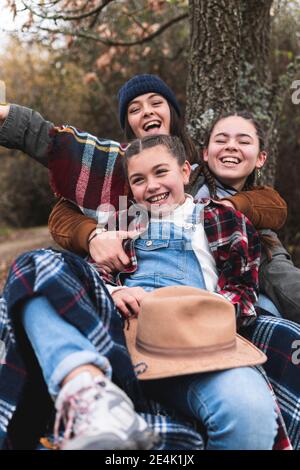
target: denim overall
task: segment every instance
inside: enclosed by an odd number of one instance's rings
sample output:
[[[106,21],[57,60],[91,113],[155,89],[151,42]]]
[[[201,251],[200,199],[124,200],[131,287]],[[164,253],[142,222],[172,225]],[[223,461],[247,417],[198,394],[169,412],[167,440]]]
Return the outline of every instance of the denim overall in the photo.
[[[180,285],[196,287],[205,289],[206,287],[204,278],[201,266],[192,248],[191,243],[192,235],[196,228],[196,224],[199,223],[199,213],[204,207],[197,203],[192,213],[187,219],[183,226],[179,226],[172,222],[155,219],[151,219],[147,229],[140,238],[136,239],[134,245],[137,258],[137,270],[123,281],[125,286],[132,287],[140,286],[147,291],[151,291],[157,288],[175,285]]]
[[[202,373],[151,380],[140,381],[142,389],[147,397],[162,403],[200,422],[207,432],[207,449],[218,450],[235,450],[272,449],[277,430],[275,404],[266,383],[255,368],[247,367],[238,368],[208,373]],[[137,260],[137,270],[123,281],[124,285],[131,287],[139,286],[148,291],[167,286],[176,285],[191,286],[206,289],[205,282],[201,266],[191,246],[192,234],[200,220],[199,213],[204,207],[197,203],[192,214],[182,227],[168,221],[151,220],[147,229],[134,244]],[[260,400],[253,401],[253,396],[259,396]]]
[[[255,368],[245,367],[207,373],[200,373],[154,380],[133,381],[132,372],[126,369],[127,356],[121,353],[121,346],[117,355],[108,358],[114,361],[113,369],[115,373],[123,366],[127,379],[121,382],[125,389],[134,399],[135,404],[144,402],[144,395],[188,417],[195,419],[203,425],[207,434],[206,448],[215,450],[236,449],[271,449],[277,432],[277,428],[275,404],[267,384]],[[23,325],[40,363],[49,392],[55,397],[59,393],[61,381],[75,368],[85,364],[94,364],[104,371],[110,365],[105,355],[101,355],[92,343],[77,328],[65,321],[55,310],[47,298],[42,296],[33,298],[26,303],[23,309]],[[187,285],[206,288],[200,264],[191,246],[191,237],[196,222],[201,220],[197,211],[202,211],[203,207],[196,205],[194,212],[183,228],[177,226],[166,221],[152,221],[147,230],[136,242],[138,261],[138,270],[126,280],[126,285],[143,287],[148,290],[169,285]],[[121,322],[118,320],[115,334],[121,334]],[[120,357],[125,359],[120,364]],[[46,332],[41,336],[40,331]]]

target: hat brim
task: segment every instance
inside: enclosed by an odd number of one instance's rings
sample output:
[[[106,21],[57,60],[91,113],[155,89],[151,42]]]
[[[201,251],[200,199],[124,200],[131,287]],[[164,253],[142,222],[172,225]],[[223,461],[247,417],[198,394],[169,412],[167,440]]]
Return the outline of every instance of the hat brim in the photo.
[[[136,370],[137,376],[139,380],[147,380],[171,377],[181,375],[186,375],[201,372],[209,372],[240,367],[259,365],[264,363],[267,359],[266,355],[246,339],[236,333],[236,346],[228,350],[214,351],[200,356],[194,355],[190,358],[184,357],[158,357],[142,352],[136,348],[137,319],[131,319],[129,328],[125,330],[126,343],[130,354],[132,363]]]

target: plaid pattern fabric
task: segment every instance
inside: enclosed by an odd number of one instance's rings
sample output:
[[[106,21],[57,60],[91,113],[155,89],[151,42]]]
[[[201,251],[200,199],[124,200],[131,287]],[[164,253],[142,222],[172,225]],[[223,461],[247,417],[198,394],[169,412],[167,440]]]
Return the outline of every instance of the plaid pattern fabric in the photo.
[[[36,445],[36,439],[47,431],[46,424],[49,413],[42,422],[39,412],[48,404],[48,414],[52,409],[44,382],[41,378],[41,371],[35,363],[34,355],[26,342],[23,331],[20,327],[20,304],[26,299],[34,295],[47,295],[57,312],[89,338],[99,352],[107,357],[114,372],[114,381],[125,390],[134,402],[137,411],[143,413],[152,428],[160,433],[162,440],[157,449],[203,449],[204,439],[195,427],[195,423],[170,415],[158,405],[145,399],[135,376],[125,344],[123,332],[123,322],[111,299],[107,294],[107,290],[95,269],[79,257],[67,252],[62,253],[44,249],[26,253],[19,257],[12,265],[0,304],[1,313],[0,338],[5,344],[6,354],[0,369],[0,440],[2,448],[24,448],[24,439],[28,447]],[[285,382],[285,369],[280,371],[280,386],[287,391],[292,389],[291,396],[300,396],[300,381],[292,378],[293,364],[290,362],[290,382]],[[274,449],[286,449],[290,448],[281,414],[278,414],[279,430]],[[281,349],[279,341],[285,326],[278,322],[278,335],[266,339],[265,346],[271,353],[273,348]],[[294,429],[293,436],[299,436],[299,423],[290,407],[286,412],[289,426]],[[38,397],[34,403],[34,415],[32,411],[33,396]],[[253,336],[255,336],[255,326],[253,326]]]
[[[67,260],[67,266],[58,259],[60,255],[45,251],[40,251],[20,257],[12,268],[3,297],[0,303],[0,338],[4,343],[6,350],[6,361],[0,368],[1,379],[0,384],[0,440],[11,448],[20,442],[24,446],[24,438],[33,434],[28,426],[41,428],[41,423],[34,423],[34,417],[39,415],[37,408],[41,401],[43,381],[38,382],[39,369],[19,327],[18,306],[22,300],[38,293],[52,295],[56,300],[54,306],[64,314],[65,318],[86,334],[101,352],[106,351],[114,370],[118,370],[120,383],[122,384],[122,372],[132,373],[128,355],[123,344],[123,333],[120,329],[120,320],[106,293],[106,289],[99,280],[97,273],[80,259],[64,254],[63,259]],[[35,145],[32,153],[32,145],[28,145],[28,153],[49,166],[51,183],[56,194],[62,196],[78,205],[86,215],[97,219],[97,209],[100,204],[111,203],[118,211],[119,203],[119,195],[128,193],[121,165],[121,158],[124,150],[120,144],[109,140],[101,140],[68,126],[57,128],[49,126],[51,142],[45,156],[42,146],[39,153]],[[281,390],[284,397],[280,403],[284,410],[285,421],[292,432],[292,437],[295,448],[300,447],[298,440],[299,428],[297,413],[299,406],[300,386],[295,367],[290,358],[290,344],[282,344],[282,339],[286,333],[286,324],[278,322],[274,328],[274,335],[268,335],[265,343],[270,359],[275,350],[282,351],[282,355],[286,354],[289,362],[289,368],[270,368],[269,377],[277,394]],[[34,385],[38,390],[34,415],[28,414],[22,428],[22,414],[16,413],[17,405],[24,410],[26,405],[25,395],[32,401]],[[166,425],[154,415],[153,421],[157,429],[161,429],[166,437],[172,429],[180,432],[180,426]],[[289,443],[282,425],[274,448],[289,448]],[[196,448],[202,440],[199,434],[197,439],[192,438],[193,430],[189,427],[190,436]],[[140,397],[138,393],[134,397],[137,408],[145,411],[145,405],[139,407]],[[23,142],[17,140],[12,146],[23,149]],[[13,129],[18,128],[18,137],[23,125],[24,118]],[[298,339],[298,332],[289,330],[290,335]],[[137,380],[132,380],[134,392],[138,389]],[[133,395],[133,390],[124,388],[129,395]],[[7,144],[5,138],[2,144],[11,147],[12,143]],[[84,315],[80,315],[81,310],[87,307]],[[258,319],[258,331],[262,326]],[[17,438],[21,430],[21,442]],[[256,323],[252,328],[255,336]],[[23,135],[28,137],[32,134],[28,132]],[[101,311],[101,320],[96,313]],[[35,436],[42,435],[40,429]],[[190,441],[188,449],[193,448]]]
[[[100,220],[97,211],[100,205],[110,204],[118,211],[120,194],[128,194],[129,190],[125,182],[124,173],[121,160],[124,150],[121,144],[110,140],[99,139],[85,132],[81,132],[73,127],[65,126],[51,129],[52,142],[49,151],[49,167],[51,176],[52,186],[56,193],[72,201],[88,216]],[[245,217],[228,208],[211,204],[205,208],[204,226],[210,247],[215,259],[220,275],[218,286],[218,292],[223,295],[232,303],[236,305],[237,315],[239,324],[251,323],[256,315],[253,305],[257,299],[256,295],[258,259],[260,253],[258,236],[252,226],[246,221]],[[136,258],[129,246],[132,267],[136,266]],[[241,276],[243,288],[238,287]],[[111,281],[111,277],[105,276],[106,281]],[[230,250],[230,260],[228,255]]]
[[[149,425],[162,437],[157,449],[203,449],[203,439],[192,422],[187,422],[179,417],[170,417],[164,409],[156,404],[145,399],[142,394],[128,355],[123,333],[123,322],[97,272],[87,263],[77,256],[67,252],[63,253],[43,249],[27,253],[18,258],[11,268],[0,304],[1,313],[0,338],[5,344],[6,356],[1,362],[0,375],[0,442],[2,448],[14,448],[23,445],[27,435],[38,436],[45,434],[45,428],[32,417],[24,422],[22,413],[18,415],[17,407],[21,402],[23,407],[32,407],[32,396],[39,396],[34,411],[35,416],[39,414],[39,410],[46,401],[47,392],[41,379],[41,371],[36,367],[34,355],[26,343],[23,331],[20,327],[20,303],[33,295],[47,295],[60,315],[77,328],[92,342],[100,354],[107,357],[114,372],[114,381],[124,389],[134,402],[137,410],[142,412]],[[32,391],[35,384],[39,384],[38,390]],[[27,445],[35,445],[34,438]],[[26,390],[27,400],[23,399]]]
[[[264,365],[264,369],[273,388],[275,394],[287,429],[288,435],[295,449],[300,449],[300,388],[299,384],[300,366],[300,325],[288,320],[263,315],[259,316],[255,324],[243,330],[242,334],[253,343],[267,355],[268,360]]]
[[[78,205],[85,214],[97,220],[97,208],[102,204],[112,204],[115,210],[119,210],[119,195],[126,195],[129,191],[122,166],[122,157],[126,147],[117,142],[111,140],[99,139],[87,133],[78,130],[70,126],[54,127],[50,131],[51,143],[49,147],[47,158],[49,167],[51,185],[56,195],[61,196]]]
[[[245,326],[252,323],[256,317],[256,312],[254,306],[257,300],[258,286],[258,272],[260,261],[261,246],[259,236],[252,224],[239,212],[208,200],[202,212],[203,203],[196,206],[199,220],[203,217],[205,231],[211,251],[215,259],[218,275],[217,292],[229,300],[236,308],[238,324]],[[137,260],[134,248],[134,242],[125,242],[126,251],[132,263],[123,271],[130,274],[137,270]],[[106,282],[114,284],[122,284],[119,276],[113,277],[101,269],[101,275]],[[131,227],[138,226],[138,220],[132,225],[133,220],[128,217],[128,223]],[[115,213],[116,221],[125,219],[121,213]],[[123,226],[122,231],[128,228]]]

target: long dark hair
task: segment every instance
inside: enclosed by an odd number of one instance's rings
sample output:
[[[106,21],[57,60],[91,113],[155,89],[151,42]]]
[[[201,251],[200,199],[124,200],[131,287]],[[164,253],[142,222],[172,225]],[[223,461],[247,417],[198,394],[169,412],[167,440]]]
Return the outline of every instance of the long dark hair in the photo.
[[[216,124],[221,120],[233,116],[238,116],[250,121],[254,125],[259,141],[259,151],[267,151],[266,144],[266,139],[265,132],[260,122],[255,118],[253,114],[245,110],[237,111],[222,113],[214,119],[205,136],[204,143],[204,148],[208,148],[210,137]],[[197,178],[196,172],[200,172],[204,174],[212,198],[218,199],[216,184],[216,180],[213,174],[210,170],[206,162],[204,162],[202,157],[202,162],[196,170],[191,176],[189,184],[192,185]],[[271,256],[271,251],[269,250],[280,243],[271,236],[262,233],[260,236],[262,244],[264,247],[268,256]],[[241,191],[248,191],[254,188],[256,174],[255,169],[248,177]]]
[[[233,116],[238,116],[250,121],[255,127],[259,142],[259,152],[266,150],[265,141],[265,133],[263,128],[259,121],[254,117],[252,113],[244,110],[239,111],[234,111],[230,112],[222,113],[215,118],[212,122],[210,126],[205,135],[203,148],[207,148],[209,144],[210,137],[215,126],[220,120]],[[199,174],[204,174],[207,183],[209,188],[210,194],[212,198],[217,199],[216,179],[214,175],[209,168],[206,162],[205,163],[201,154],[200,156],[200,163],[198,167],[194,170],[190,178],[189,187],[192,187],[195,182],[199,176]],[[256,173],[254,169],[253,172],[248,176],[246,181],[241,191],[247,191],[253,189],[255,182]]]
[[[173,106],[168,102],[168,105],[170,109],[170,135],[179,137],[185,149],[187,159],[191,164],[199,162],[199,153],[197,150],[195,145],[190,137],[185,130],[183,120],[178,115]],[[125,126],[124,130],[125,132],[125,136],[128,141],[135,139],[137,139],[131,128],[129,124],[127,115],[126,113],[125,120]]]

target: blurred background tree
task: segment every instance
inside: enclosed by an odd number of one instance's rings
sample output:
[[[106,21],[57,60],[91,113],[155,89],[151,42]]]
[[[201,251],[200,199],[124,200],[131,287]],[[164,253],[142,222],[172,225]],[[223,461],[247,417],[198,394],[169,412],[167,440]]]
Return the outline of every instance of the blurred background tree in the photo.
[[[197,130],[200,116],[212,108],[220,109],[215,103],[226,105],[226,96],[230,96],[228,106],[232,107],[232,95],[239,106],[253,108],[267,123],[275,109],[277,117],[272,121],[272,142],[278,141],[278,165],[271,161],[267,178],[271,182],[276,168],[275,186],[289,204],[289,220],[282,234],[286,246],[296,253],[300,236],[299,191],[296,178],[300,173],[299,140],[300,106],[292,103],[292,79],[300,78],[292,64],[300,53],[299,37],[300,7],[299,0],[207,0],[131,0],[46,0],[42,1],[6,0],[17,16],[20,9],[28,14],[21,31],[12,36],[7,49],[0,56],[0,79],[6,80],[8,100],[35,108],[47,118],[58,124],[66,122],[100,136],[122,140],[123,136],[119,128],[117,112],[117,89],[133,74],[146,72],[159,74],[175,91],[184,109],[187,95],[187,122],[190,132],[201,142],[202,135]],[[202,47],[196,61],[200,73],[191,72],[194,58],[191,47]],[[25,196],[31,212],[35,201],[44,198],[29,191],[32,198]],[[10,158],[11,174],[11,191],[16,190],[14,176],[17,170]],[[48,213],[42,209],[39,221],[24,217],[24,223],[40,223]],[[7,180],[7,173],[0,181],[0,206],[3,207],[3,179]],[[216,75],[210,73],[205,80],[205,74],[215,66],[219,62]],[[211,27],[211,38],[204,33],[205,22]],[[257,80],[265,86],[263,95],[257,90]],[[193,38],[193,21],[198,29],[198,36]],[[198,90],[197,101],[192,90],[194,84]],[[36,186],[45,185],[45,174]],[[222,39],[221,34],[227,28],[228,36]],[[49,194],[45,199],[45,207],[49,206]],[[29,170],[28,158],[23,164]],[[19,194],[23,190],[20,177]],[[190,78],[186,94],[188,71]],[[39,178],[32,172],[32,178]],[[21,164],[18,159],[18,172]]]

